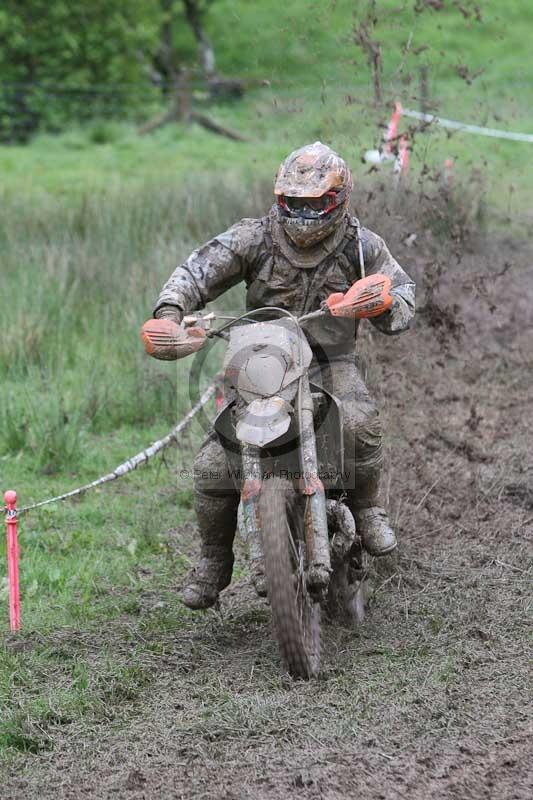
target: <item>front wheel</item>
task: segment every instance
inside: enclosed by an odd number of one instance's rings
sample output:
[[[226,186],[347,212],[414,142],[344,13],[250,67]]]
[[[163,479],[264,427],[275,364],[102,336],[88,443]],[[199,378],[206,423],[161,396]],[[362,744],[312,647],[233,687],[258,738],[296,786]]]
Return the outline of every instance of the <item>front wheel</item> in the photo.
[[[308,679],[317,675],[320,667],[320,604],[309,594],[306,583],[306,556],[303,532],[303,510],[299,515],[296,495],[290,482],[278,477],[270,477],[263,481],[259,506],[260,524],[265,566],[274,631],[282,657],[291,676]]]

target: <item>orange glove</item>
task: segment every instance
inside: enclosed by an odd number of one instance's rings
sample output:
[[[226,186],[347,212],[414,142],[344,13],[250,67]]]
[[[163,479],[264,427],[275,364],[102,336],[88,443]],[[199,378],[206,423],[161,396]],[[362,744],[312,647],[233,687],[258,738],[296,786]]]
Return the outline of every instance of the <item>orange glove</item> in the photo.
[[[357,319],[378,316],[391,308],[393,298],[390,292],[392,284],[390,277],[380,273],[366,277],[355,282],[346,293],[333,293],[326,300],[326,305],[333,316]]]
[[[206,340],[206,331],[198,327],[189,327],[185,329],[170,319],[166,318],[147,320],[141,330],[141,336],[146,352],[153,357],[162,360],[175,360],[188,356],[202,348]]]

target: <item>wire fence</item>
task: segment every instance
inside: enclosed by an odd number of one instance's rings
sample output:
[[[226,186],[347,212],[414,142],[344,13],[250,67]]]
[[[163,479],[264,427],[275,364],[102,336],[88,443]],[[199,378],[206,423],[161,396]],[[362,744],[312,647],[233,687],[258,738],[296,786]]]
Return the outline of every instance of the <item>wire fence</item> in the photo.
[[[146,464],[156,455],[171,445],[179,443],[178,436],[185,431],[194,418],[204,407],[215,393],[215,384],[210,384],[198,400],[174,428],[163,438],[154,442],[143,450],[123,462],[108,473],[87,484],[64,493],[21,508],[16,510],[19,515],[47,505],[80,496],[91,490],[125,476],[139,467]]]
[[[83,123],[93,119],[113,119],[137,123],[144,121],[151,115],[159,111],[175,99],[178,88],[174,82],[164,80],[124,83],[75,84],[40,81],[0,81],[0,140],[5,143],[29,140],[39,130],[58,132],[73,123]],[[212,90],[206,81],[196,77],[188,78],[185,86],[187,94],[195,97],[197,101],[203,97],[208,98]]]
[[[267,89],[275,110],[276,102],[301,94],[306,95],[311,88],[287,81],[280,85],[277,81],[220,79],[209,81],[192,70],[173,81],[164,78],[150,77],[143,81],[110,83],[104,82],[85,84],[66,81],[12,81],[0,80],[0,142],[28,141],[39,130],[59,132],[72,123],[84,123],[91,120],[117,120],[137,124],[141,124],[179,100],[181,94],[187,107],[206,105],[214,100],[238,98],[248,89],[261,86]],[[390,103],[385,102],[382,107],[369,107],[369,99],[363,86],[343,87],[333,83],[321,89],[321,97],[336,97],[339,102],[364,106],[368,113],[388,115]],[[398,93],[406,104],[415,109],[417,105],[422,106],[422,111],[409,111],[404,113],[427,123],[431,116],[439,125],[439,115],[435,108],[424,108],[427,101],[404,87]],[[507,84],[508,99],[512,101],[525,89],[532,89],[529,84],[519,80]],[[454,123],[454,128],[466,130],[468,125],[486,125],[480,106],[473,118],[461,123]],[[508,127],[521,127],[519,120],[515,119]],[[391,85],[388,91],[395,92]],[[513,134],[504,138],[515,138]]]

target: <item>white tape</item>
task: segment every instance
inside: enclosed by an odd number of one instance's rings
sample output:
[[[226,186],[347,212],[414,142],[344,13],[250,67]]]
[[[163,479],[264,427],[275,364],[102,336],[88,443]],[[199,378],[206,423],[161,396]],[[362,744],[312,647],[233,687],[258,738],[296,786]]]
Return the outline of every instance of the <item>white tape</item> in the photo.
[[[190,423],[194,417],[206,404],[215,392],[215,383],[209,385],[200,398],[177,425],[162,439],[155,442],[145,449],[121,464],[111,472],[83,486],[60,495],[41,501],[29,506],[18,509],[19,515],[52,503],[78,496],[89,490],[100,486],[123,476],[134,470],[139,466],[145,464],[155,455],[173,443],[178,441],[177,437]]]
[[[490,137],[524,142],[533,143],[533,134],[524,134],[506,131],[467,124],[447,119],[433,115],[403,108],[401,113],[405,116],[420,120],[425,122],[432,123],[449,128]]]

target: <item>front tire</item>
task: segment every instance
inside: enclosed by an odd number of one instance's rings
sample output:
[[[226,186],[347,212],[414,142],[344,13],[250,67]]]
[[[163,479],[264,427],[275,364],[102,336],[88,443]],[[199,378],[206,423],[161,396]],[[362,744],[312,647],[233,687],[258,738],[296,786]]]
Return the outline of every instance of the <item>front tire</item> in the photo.
[[[299,509],[295,493],[290,482],[278,477],[270,477],[263,481],[259,505],[260,523],[265,567],[275,635],[282,658],[291,676],[308,679],[317,675],[320,667],[320,604],[309,594],[306,583],[306,557],[303,530],[303,509]]]

